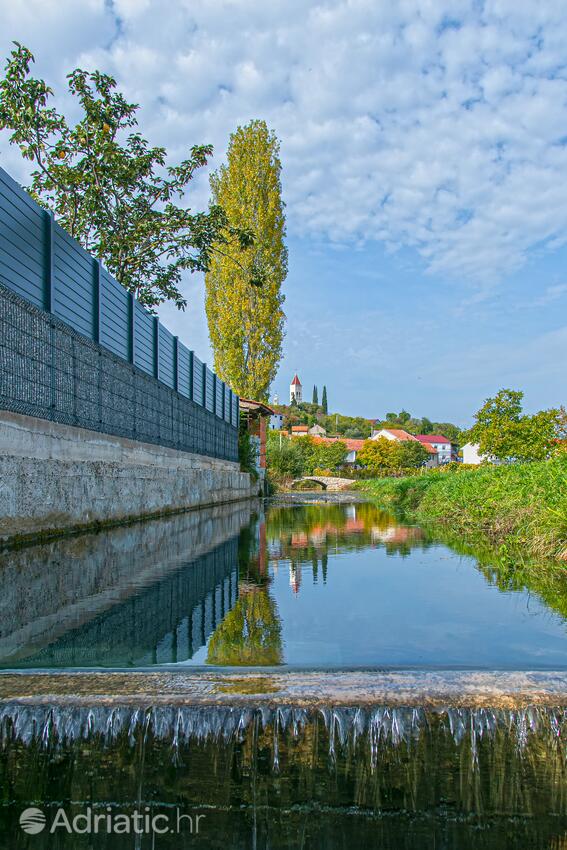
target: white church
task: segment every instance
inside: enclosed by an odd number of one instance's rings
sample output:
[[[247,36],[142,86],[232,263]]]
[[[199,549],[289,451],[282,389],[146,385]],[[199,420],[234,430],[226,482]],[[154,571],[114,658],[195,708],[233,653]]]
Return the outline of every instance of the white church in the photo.
[[[296,373],[290,385],[290,404],[294,402],[294,401],[298,404],[302,402],[302,385],[299,379]]]

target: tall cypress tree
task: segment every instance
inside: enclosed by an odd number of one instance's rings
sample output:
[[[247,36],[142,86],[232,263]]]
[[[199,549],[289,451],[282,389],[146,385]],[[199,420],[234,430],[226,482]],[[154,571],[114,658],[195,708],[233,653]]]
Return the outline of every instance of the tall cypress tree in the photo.
[[[328,413],[328,408],[327,393],[326,384],[323,388],[322,399],[322,406],[323,412],[326,416]]]
[[[281,197],[279,142],[264,121],[254,120],[231,135],[226,162],[210,178],[213,202],[223,208],[232,227],[250,231],[254,238],[253,244],[242,252],[224,245],[218,252],[213,252],[205,278],[206,288],[205,303],[215,371],[238,395],[267,402],[270,385],[276,373],[281,354],[284,331],[284,321],[282,285],[287,273],[287,250],[285,244],[285,225],[284,204]]]
[[[314,385],[313,389],[312,402],[314,405],[318,405],[318,390],[316,385]]]

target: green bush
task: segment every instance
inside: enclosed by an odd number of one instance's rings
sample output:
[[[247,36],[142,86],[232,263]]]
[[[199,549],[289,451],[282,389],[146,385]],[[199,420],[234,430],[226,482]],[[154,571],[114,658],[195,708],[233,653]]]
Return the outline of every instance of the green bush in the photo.
[[[256,480],[258,476],[256,465],[255,451],[250,435],[245,425],[241,424],[239,431],[238,447],[239,451],[239,461],[241,471],[249,473]]]
[[[298,478],[302,476],[304,469],[304,458],[300,448],[297,444],[300,440],[287,438],[282,436],[280,441],[280,435],[270,435],[267,442],[267,464],[270,475],[280,479],[291,478]]]

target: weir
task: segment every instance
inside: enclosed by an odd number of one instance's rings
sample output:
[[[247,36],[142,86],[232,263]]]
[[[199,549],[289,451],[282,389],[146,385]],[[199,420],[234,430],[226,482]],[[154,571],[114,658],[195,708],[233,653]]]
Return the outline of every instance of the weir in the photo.
[[[4,704],[0,710],[0,766],[13,795],[9,806],[0,806],[0,820],[7,835],[17,836],[17,801],[40,801],[49,823],[62,806],[70,818],[89,810],[113,814],[130,812],[203,814],[205,818],[199,845],[212,848],[224,841],[230,847],[296,847],[295,836],[304,834],[304,846],[313,848],[380,847],[393,848],[432,847],[479,848],[560,847],[567,823],[566,711],[559,709],[536,707],[516,710],[392,708],[388,706],[307,708],[155,707],[143,709],[124,706],[75,707]],[[96,840],[103,847],[128,847],[127,839],[105,834]],[[162,847],[186,846],[177,834],[159,841]],[[77,836],[57,835],[58,846],[76,846]],[[49,847],[52,835],[34,837],[34,846]],[[65,772],[52,773],[49,764],[65,764]]]

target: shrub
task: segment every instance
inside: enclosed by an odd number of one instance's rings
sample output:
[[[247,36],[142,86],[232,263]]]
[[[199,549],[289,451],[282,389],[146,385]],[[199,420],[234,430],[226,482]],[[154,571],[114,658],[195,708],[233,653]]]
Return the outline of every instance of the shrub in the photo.
[[[278,434],[273,437],[267,439],[267,464],[270,473],[279,478],[300,478],[304,473],[304,467],[305,463],[303,454],[300,447],[296,444],[302,441],[299,438],[289,439],[285,437],[280,438]]]

